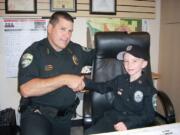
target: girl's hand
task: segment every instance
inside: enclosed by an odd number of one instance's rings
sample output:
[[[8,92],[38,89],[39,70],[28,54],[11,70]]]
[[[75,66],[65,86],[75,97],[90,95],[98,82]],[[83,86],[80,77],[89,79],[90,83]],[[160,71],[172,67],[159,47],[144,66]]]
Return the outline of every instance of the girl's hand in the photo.
[[[115,130],[119,131],[123,131],[127,130],[127,129],[126,125],[122,122],[118,122],[118,123],[114,125]]]

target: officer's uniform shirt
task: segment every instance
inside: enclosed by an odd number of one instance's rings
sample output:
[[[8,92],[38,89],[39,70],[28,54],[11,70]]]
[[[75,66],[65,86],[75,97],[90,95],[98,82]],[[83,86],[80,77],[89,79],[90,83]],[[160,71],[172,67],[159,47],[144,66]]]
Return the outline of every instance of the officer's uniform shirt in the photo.
[[[87,65],[91,65],[94,54],[94,50],[89,50],[75,43],[71,42],[68,44],[67,48],[59,52],[57,52],[53,49],[49,43],[47,38],[35,43],[25,50],[21,58],[19,63],[19,67],[18,80],[19,86],[34,78],[47,78],[56,76],[62,74],[74,74],[79,75],[83,66]],[[58,89],[54,91],[44,95],[36,97],[31,97],[31,102],[34,104],[46,105],[54,107],[61,109],[64,109],[73,104],[74,100],[75,102],[76,94],[71,89],[65,86],[63,87]]]
[[[136,81],[130,82],[130,80],[129,75],[122,75],[118,76],[114,79],[110,81],[103,83],[94,83],[93,81],[86,79],[85,84],[86,82],[86,88],[90,90],[94,90],[99,92],[101,93],[105,93],[111,90],[114,94],[114,99],[112,103],[112,109],[104,113],[104,118],[108,119],[106,118],[108,117],[110,121],[111,120],[113,124],[115,124],[119,122],[124,122],[126,125],[128,129],[141,127],[145,126],[149,124],[154,120],[155,114],[154,108],[153,104],[156,98],[156,93],[155,88],[150,85],[147,80],[145,76],[143,75],[138,79]]]

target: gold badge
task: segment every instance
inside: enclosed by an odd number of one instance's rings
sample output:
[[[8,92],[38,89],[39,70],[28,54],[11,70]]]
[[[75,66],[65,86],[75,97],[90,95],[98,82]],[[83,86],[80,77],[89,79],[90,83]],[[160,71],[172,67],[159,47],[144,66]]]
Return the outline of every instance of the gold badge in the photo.
[[[73,55],[72,58],[73,62],[75,65],[79,65],[79,63],[78,59],[76,55]]]
[[[45,65],[44,69],[45,71],[49,71],[53,70],[53,65]]]

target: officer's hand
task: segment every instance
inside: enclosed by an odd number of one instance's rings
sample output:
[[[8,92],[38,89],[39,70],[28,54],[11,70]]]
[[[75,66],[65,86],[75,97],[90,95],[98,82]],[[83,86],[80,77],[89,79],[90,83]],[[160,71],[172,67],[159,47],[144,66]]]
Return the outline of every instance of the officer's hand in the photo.
[[[67,83],[67,86],[73,90],[73,91],[77,92],[81,90],[85,87],[84,81],[82,80],[84,80],[84,76],[70,75],[69,75]]]
[[[84,76],[81,76],[80,79],[79,85],[78,83],[77,86],[78,87],[72,88],[74,92],[78,92],[83,90],[85,86],[84,80]]]
[[[82,78],[81,83],[80,82],[78,86],[77,89],[75,89],[76,92],[83,91],[85,87],[84,78],[84,76],[81,76],[81,80]]]
[[[127,129],[126,125],[122,122],[118,122],[118,123],[114,125],[115,130],[119,131],[123,131],[127,130]]]

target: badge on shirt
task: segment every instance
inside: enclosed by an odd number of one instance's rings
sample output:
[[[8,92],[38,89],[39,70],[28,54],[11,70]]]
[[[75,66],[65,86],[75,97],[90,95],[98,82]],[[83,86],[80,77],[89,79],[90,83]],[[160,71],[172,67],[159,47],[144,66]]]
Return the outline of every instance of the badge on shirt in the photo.
[[[32,63],[33,59],[33,55],[29,53],[25,53],[22,57],[21,64],[23,68],[26,68],[27,67]]]
[[[140,91],[136,91],[134,94],[134,100],[138,103],[142,101],[143,99],[143,93]]]
[[[79,63],[78,59],[76,55],[73,55],[72,58],[73,62],[75,65],[79,65]]]

